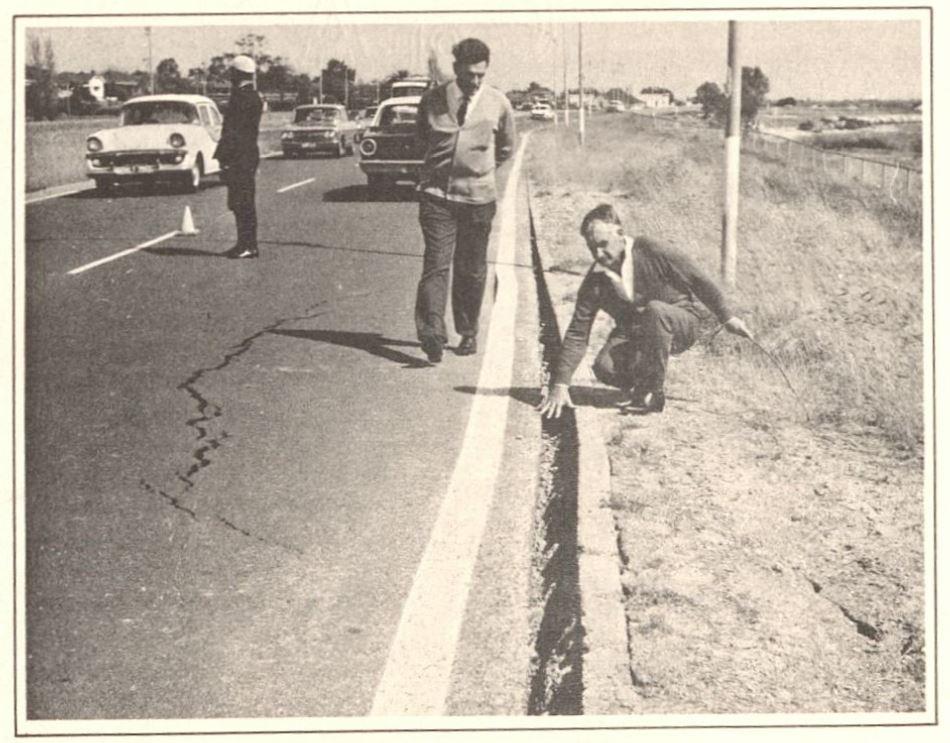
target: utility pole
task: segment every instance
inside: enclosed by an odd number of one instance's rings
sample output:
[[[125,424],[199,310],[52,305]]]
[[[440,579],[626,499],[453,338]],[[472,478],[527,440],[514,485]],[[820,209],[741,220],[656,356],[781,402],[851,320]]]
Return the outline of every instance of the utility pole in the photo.
[[[148,55],[149,87],[150,94],[154,95],[155,91],[154,82],[154,71],[152,53],[151,27],[146,27],[145,31],[147,39]]]
[[[561,41],[563,61],[563,73],[562,77],[564,100],[564,120],[565,126],[570,127],[570,106],[568,84],[568,48],[565,37],[566,27],[562,25],[561,32]]]
[[[317,103],[322,104],[323,100],[323,91],[322,78],[322,74],[317,78],[318,84],[318,90]]]
[[[582,24],[578,22],[578,70],[579,92],[579,129],[580,143],[582,147],[585,145],[585,108],[583,74],[583,47]]]
[[[557,37],[553,27],[550,34],[552,46],[552,91],[553,97],[552,106],[554,110],[554,124],[556,128],[558,123],[557,107]]]
[[[728,287],[734,287],[736,280],[737,238],[737,229],[739,198],[739,175],[740,169],[742,72],[739,51],[738,25],[736,21],[728,21],[729,104],[725,145],[725,167],[726,171],[723,225],[721,249],[721,278]]]

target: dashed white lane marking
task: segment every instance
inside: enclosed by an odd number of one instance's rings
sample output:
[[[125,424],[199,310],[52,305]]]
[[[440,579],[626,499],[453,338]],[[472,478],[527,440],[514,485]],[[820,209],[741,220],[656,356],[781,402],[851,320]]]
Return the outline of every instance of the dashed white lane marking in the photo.
[[[280,194],[301,186],[314,182],[316,178],[309,178],[302,181],[288,185],[277,190],[276,193]]]
[[[162,242],[179,234],[178,229],[134,247],[92,262],[68,271],[68,275],[76,275],[85,271],[106,263],[116,260],[122,257]]]
[[[456,649],[472,579],[473,569],[494,494],[495,482],[502,458],[509,396],[493,394],[489,391],[510,387],[514,348],[517,281],[513,266],[516,231],[515,196],[527,134],[522,140],[510,172],[502,208],[496,271],[498,288],[492,312],[485,353],[462,447],[448,488],[404,606],[401,619],[373,700],[371,715],[444,715]]]

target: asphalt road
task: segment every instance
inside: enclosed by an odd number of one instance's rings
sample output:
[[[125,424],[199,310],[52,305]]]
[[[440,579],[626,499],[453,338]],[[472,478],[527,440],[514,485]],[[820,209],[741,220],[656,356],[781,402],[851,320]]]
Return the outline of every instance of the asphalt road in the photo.
[[[380,201],[369,196],[355,158],[263,161],[258,181],[261,260],[232,262],[219,256],[234,242],[234,229],[222,186],[206,186],[198,195],[128,192],[109,199],[85,192],[30,205],[26,217],[26,455],[28,716],[34,718],[326,716],[366,714],[421,553],[458,455],[483,354],[429,366],[415,339],[412,310],[423,249],[412,192]],[[188,204],[201,234],[174,238],[74,275],[67,272],[176,230]]]

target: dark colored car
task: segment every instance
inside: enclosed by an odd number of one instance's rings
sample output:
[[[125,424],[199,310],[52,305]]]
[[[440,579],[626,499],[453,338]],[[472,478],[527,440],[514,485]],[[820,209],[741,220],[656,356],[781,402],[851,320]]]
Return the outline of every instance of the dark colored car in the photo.
[[[416,119],[420,96],[408,96],[388,99],[381,103],[370,127],[366,130],[360,143],[360,167],[367,176],[368,184],[371,189],[383,189],[399,181],[417,182],[423,164],[425,145],[416,136]]]
[[[340,105],[320,104],[298,106],[295,110],[293,122],[290,128],[283,131],[281,137],[281,146],[285,158],[321,152],[334,154],[339,157],[353,153],[359,137],[360,128],[355,122],[351,121],[345,108]]]

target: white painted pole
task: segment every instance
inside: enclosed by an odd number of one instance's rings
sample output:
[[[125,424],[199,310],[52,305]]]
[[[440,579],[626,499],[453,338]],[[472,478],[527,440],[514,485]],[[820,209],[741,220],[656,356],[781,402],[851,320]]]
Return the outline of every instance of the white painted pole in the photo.
[[[737,243],[737,230],[739,199],[740,149],[741,141],[741,65],[739,53],[738,28],[736,21],[728,21],[728,54],[730,103],[728,113],[725,148],[726,188],[725,192],[721,254],[721,275],[724,283],[730,287],[735,286],[736,278]]]
[[[582,147],[585,145],[585,105],[584,94],[583,71],[583,47],[582,24],[578,23],[578,69],[579,91],[579,131],[580,143]]]
[[[564,115],[564,120],[565,126],[570,127],[570,107],[568,83],[568,48],[565,37],[566,31],[566,27],[562,25],[561,32],[561,36],[563,72]]]

